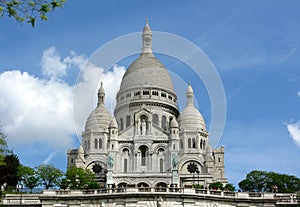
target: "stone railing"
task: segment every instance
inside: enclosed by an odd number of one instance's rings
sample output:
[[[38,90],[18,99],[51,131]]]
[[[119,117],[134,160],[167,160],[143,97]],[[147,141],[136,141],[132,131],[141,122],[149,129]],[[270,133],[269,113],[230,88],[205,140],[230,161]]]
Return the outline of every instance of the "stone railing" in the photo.
[[[36,206],[40,204],[41,204],[39,197],[41,194],[7,194],[3,196],[1,203],[4,206],[19,206],[23,205],[26,206],[33,205],[31,206]]]
[[[283,206],[286,204],[297,204],[296,194],[267,193],[255,192],[235,192],[221,191],[201,189],[185,188],[167,188],[161,187],[157,188],[143,187],[135,188],[107,188],[91,190],[46,190],[41,194],[23,194],[22,196],[19,194],[6,194],[2,199],[2,205],[7,206],[17,206],[21,205],[28,206],[38,206],[41,204],[40,199],[43,198],[54,198],[75,197],[83,197],[96,196],[103,195],[105,198],[108,194],[119,195],[138,194],[143,195],[151,193],[152,194],[172,194],[176,197],[176,194],[188,195],[190,196],[192,195],[201,198],[209,197],[219,199],[224,199],[228,198],[238,200],[240,199],[245,200],[253,199],[254,200],[271,200],[279,206]]]
[[[275,200],[279,203],[293,203],[297,202],[296,194],[279,194],[264,192],[266,193],[258,192],[237,192],[223,191],[202,189],[186,188],[170,188],[160,187],[156,188],[150,187],[139,187],[135,188],[107,188],[99,189],[91,190],[93,189],[85,190],[67,190],[45,191],[44,190],[43,195],[48,196],[86,196],[90,195],[111,194],[130,194],[134,193],[138,194],[140,193],[142,194],[152,192],[150,193],[168,194],[172,193],[173,194],[196,195],[200,196],[219,197],[227,198],[246,199],[270,199]]]

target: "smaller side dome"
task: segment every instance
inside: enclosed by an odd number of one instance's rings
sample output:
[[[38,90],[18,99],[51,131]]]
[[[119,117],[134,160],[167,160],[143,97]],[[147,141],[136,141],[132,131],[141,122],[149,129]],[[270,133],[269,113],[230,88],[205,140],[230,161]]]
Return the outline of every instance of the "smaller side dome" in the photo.
[[[179,126],[177,120],[176,122],[176,118],[173,118],[170,123],[170,128],[178,128]]]
[[[118,128],[118,125],[116,120],[115,117],[111,120],[109,127],[110,128]]]
[[[187,99],[187,103],[186,107],[181,113],[178,119],[179,120],[179,124],[181,129],[192,130],[200,131],[199,130],[206,132],[206,125],[202,115],[201,114],[195,107],[194,104],[194,95],[192,87],[189,85],[187,89],[186,95]]]
[[[89,116],[86,122],[85,129],[86,132],[89,132],[101,130],[107,130],[109,126],[112,119],[112,116],[105,107],[104,99],[105,97],[105,93],[102,82],[101,81],[101,85],[98,91],[98,103],[96,109],[95,108]]]

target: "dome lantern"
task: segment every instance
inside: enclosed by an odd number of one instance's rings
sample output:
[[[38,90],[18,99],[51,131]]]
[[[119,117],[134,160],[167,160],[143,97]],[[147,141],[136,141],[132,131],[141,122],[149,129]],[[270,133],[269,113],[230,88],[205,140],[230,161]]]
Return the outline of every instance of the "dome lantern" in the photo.
[[[105,92],[103,87],[103,83],[101,81],[101,85],[98,91],[98,105],[97,103],[98,107],[100,105],[104,105],[105,97]]]
[[[142,38],[143,42],[142,53],[152,53],[152,34],[151,29],[149,25],[148,18],[146,20],[146,24],[143,30]]]

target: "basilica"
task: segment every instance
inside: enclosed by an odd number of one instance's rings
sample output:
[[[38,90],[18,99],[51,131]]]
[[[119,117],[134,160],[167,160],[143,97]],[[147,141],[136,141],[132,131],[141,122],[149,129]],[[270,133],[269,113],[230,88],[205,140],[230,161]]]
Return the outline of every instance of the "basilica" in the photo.
[[[142,50],[140,55],[128,68],[123,77],[116,99],[117,104],[112,115],[105,107],[105,82],[101,84],[98,93],[98,103],[87,119],[84,131],[82,135],[82,142],[78,149],[68,150],[68,168],[75,166],[89,169],[95,173],[98,182],[104,185],[120,187],[126,186],[141,187],[161,187],[172,186],[184,187],[196,184],[206,186],[210,183],[215,182],[227,183],[224,171],[224,147],[212,148],[209,143],[209,136],[203,116],[194,105],[194,92],[190,83],[186,90],[186,107],[179,112],[177,97],[170,74],[163,64],[152,54],[152,33],[147,20],[142,35]]]

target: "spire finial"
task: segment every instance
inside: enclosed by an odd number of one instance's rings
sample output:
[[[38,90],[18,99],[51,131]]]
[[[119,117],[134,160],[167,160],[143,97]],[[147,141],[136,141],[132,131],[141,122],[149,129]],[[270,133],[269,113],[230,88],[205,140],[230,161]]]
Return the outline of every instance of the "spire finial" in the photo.
[[[98,91],[98,107],[100,104],[104,104],[105,92],[103,86],[103,82],[101,81],[99,90]]]
[[[186,94],[187,98],[187,105],[194,105],[194,94],[193,90],[191,86],[191,82],[189,80],[188,82],[188,86]]]
[[[149,21],[147,17],[146,19],[146,23],[144,27],[142,36],[143,42],[142,53],[152,53],[152,34],[151,29],[149,25]]]
[[[188,81],[188,86],[191,86],[191,81]]]

